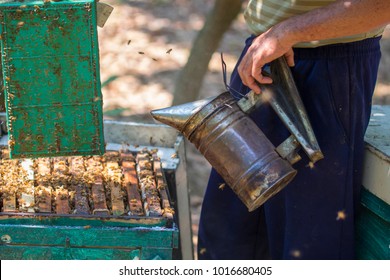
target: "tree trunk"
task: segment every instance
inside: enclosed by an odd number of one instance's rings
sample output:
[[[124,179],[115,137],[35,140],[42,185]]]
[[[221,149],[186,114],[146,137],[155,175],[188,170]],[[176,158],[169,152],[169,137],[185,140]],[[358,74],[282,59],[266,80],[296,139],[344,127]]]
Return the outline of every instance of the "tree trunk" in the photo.
[[[173,105],[177,105],[197,100],[204,76],[207,72],[209,62],[213,54],[218,47],[221,40],[224,34],[228,29],[233,21],[241,10],[242,2],[241,0],[216,0],[213,8],[207,17],[204,26],[198,33],[193,44],[190,55],[186,64],[179,75],[175,85]]]

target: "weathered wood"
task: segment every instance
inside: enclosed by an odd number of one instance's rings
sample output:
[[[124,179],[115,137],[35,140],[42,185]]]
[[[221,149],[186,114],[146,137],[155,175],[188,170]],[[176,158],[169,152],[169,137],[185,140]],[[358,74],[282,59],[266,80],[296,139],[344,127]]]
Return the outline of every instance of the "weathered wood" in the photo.
[[[17,212],[16,201],[16,194],[14,193],[6,193],[2,195],[6,197],[4,198],[3,199],[3,212]]]
[[[51,162],[49,158],[40,158],[36,160],[37,164],[35,179],[38,185],[49,185],[50,183],[51,177],[50,179],[51,171]]]
[[[102,178],[96,177],[94,182],[92,186],[92,190],[93,208],[93,214],[96,215],[109,215],[109,212],[107,208],[106,198],[104,189],[103,184]]]
[[[42,185],[41,185],[37,187],[35,194],[36,201],[37,203],[38,211],[42,213],[51,213],[52,211],[52,202],[51,204],[52,191],[51,187],[45,187]]]
[[[138,257],[142,259],[172,259],[173,255],[173,249],[178,248],[178,230],[167,229],[162,227],[157,230],[154,228],[130,228],[126,227],[119,230],[115,227],[91,227],[91,228],[68,226],[54,226],[28,226],[22,227],[14,226],[0,227],[0,236],[9,235],[12,239],[12,246],[2,246],[0,253],[0,259],[55,259],[53,260],[65,259],[130,259]]]
[[[19,211],[24,212],[34,213],[35,211],[34,207],[35,205],[35,199],[34,190],[29,188],[30,189],[28,193],[26,192],[21,193],[19,200],[18,198],[19,204]]]
[[[35,161],[37,166],[36,168],[35,179],[37,187],[35,194],[35,198],[38,206],[38,211],[42,213],[52,213],[52,199],[51,176],[51,162],[49,158],[39,158]]]
[[[56,189],[55,199],[56,203],[56,213],[59,214],[68,214],[70,213],[69,198],[69,194],[68,190],[62,187],[58,189]]]
[[[4,211],[28,211],[35,210],[40,213],[94,215],[111,215],[119,216],[125,214],[139,216],[166,217],[172,218],[173,213],[170,204],[162,171],[160,159],[154,158],[154,166],[150,151],[144,150],[137,154],[136,159],[131,152],[108,151],[103,157],[91,157],[87,158],[79,157],[40,158],[35,161],[36,170],[34,174],[33,162],[25,159],[20,166],[17,161],[10,160],[5,166],[2,159],[1,169],[8,168],[13,176],[9,175],[9,182],[23,182],[22,192],[15,198],[8,194],[3,196],[5,206]],[[1,176],[2,183],[7,177]],[[18,210],[18,201],[21,206]],[[34,188],[34,178],[36,186]],[[5,188],[0,190],[4,192]]]
[[[88,193],[85,185],[81,184],[76,184],[78,185],[74,185],[75,189],[75,205],[74,214],[89,215],[90,213],[90,209],[88,201]]]
[[[106,189],[110,190],[111,206],[111,210],[113,215],[122,215],[125,213],[124,200],[122,191],[121,186],[122,188],[122,172],[119,166],[119,152],[115,151],[108,151],[105,155],[105,169],[104,176],[105,174]]]
[[[18,161],[16,160],[3,159],[1,167],[2,194],[3,202],[3,212],[18,212],[17,203],[17,197],[18,183],[15,179],[19,178],[19,168]]]
[[[134,156],[130,153],[121,152],[122,166],[122,171],[124,175],[123,182],[127,195],[128,200],[129,214],[130,215],[140,216],[144,215],[144,210],[143,212],[141,197],[140,192],[138,186],[138,181],[136,172],[135,161]]]
[[[103,178],[102,174],[103,170],[103,166],[101,162],[102,159],[99,157],[91,157],[87,162],[86,168],[89,173],[90,178],[93,206],[92,214],[97,215],[109,215],[109,211],[107,207],[105,191],[103,183]]]
[[[157,190],[158,190],[161,201],[161,206],[163,210],[163,216],[169,219],[173,219],[174,211],[170,203],[168,193],[167,185],[164,180],[162,166],[160,158],[158,157],[156,153],[154,153],[153,156],[153,167],[155,175],[156,181]]]
[[[111,191],[111,204],[112,214],[115,215],[123,215],[125,212],[123,197],[121,186],[114,182],[108,182],[107,185],[108,189],[109,187]]]
[[[70,190],[69,181],[69,168],[67,163],[67,159],[63,157],[56,158],[52,158],[52,164],[53,168],[52,172],[51,181],[52,186],[56,191],[56,199],[55,197],[56,205],[56,214],[69,214],[71,211],[71,205],[74,205],[74,197]]]
[[[75,207],[74,212],[75,214],[88,215],[90,214],[90,209],[88,200],[89,194],[89,189],[85,181],[84,177],[85,170],[84,161],[82,157],[72,157],[68,159],[69,165],[69,172],[71,177],[70,182],[72,187],[75,191]]]
[[[20,167],[20,171],[19,176],[22,181],[20,187],[21,192],[18,199],[19,203],[19,211],[24,212],[35,213],[35,199],[34,176],[34,169],[33,167],[34,163],[32,159],[25,159],[21,161]]]
[[[140,184],[145,213],[148,216],[162,216],[162,211],[155,181],[155,177],[152,168],[152,163],[149,154],[145,152],[138,153],[136,158],[137,164],[137,170],[138,180]]]

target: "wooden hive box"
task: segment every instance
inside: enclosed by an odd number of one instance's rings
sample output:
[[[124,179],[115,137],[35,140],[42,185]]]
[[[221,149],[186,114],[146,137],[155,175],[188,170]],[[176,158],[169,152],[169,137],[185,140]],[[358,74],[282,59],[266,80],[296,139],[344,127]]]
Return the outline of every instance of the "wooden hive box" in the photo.
[[[0,259],[191,259],[193,255],[191,237],[191,224],[189,215],[187,182],[185,168],[184,139],[172,129],[159,125],[147,125],[107,121],[105,125],[105,133],[108,144],[104,161],[93,160],[100,157],[84,157],[82,162],[79,157],[66,158],[66,165],[63,158],[36,158],[31,165],[30,159],[12,160],[17,163],[7,167],[7,176],[11,176],[14,167],[27,182],[30,174],[35,175],[33,187],[23,182],[23,191],[9,199],[9,189],[2,188],[2,211],[0,215]],[[149,159],[152,163],[145,178],[137,168],[145,164],[143,155],[137,158],[137,154],[142,154],[146,149],[151,152]],[[47,191],[48,181],[51,189],[57,184],[61,191],[52,195],[55,205],[47,206],[50,200]],[[79,176],[87,174],[89,167],[94,166],[89,170],[99,170],[99,163],[103,171],[94,173],[85,181],[88,187],[84,188]],[[153,186],[140,184],[138,190],[131,183],[134,178],[139,182],[151,179],[149,171],[154,174]],[[119,169],[123,172],[121,187],[116,186],[116,180],[111,180],[106,176],[116,176]],[[119,149],[123,151],[120,161],[111,160],[106,155],[118,154]],[[44,174],[49,169],[56,174],[55,180],[46,180]],[[0,140],[0,146],[6,147],[7,139],[5,135]],[[8,178],[3,176],[0,184],[4,185]],[[46,161],[51,161],[50,168],[45,167]],[[105,197],[110,199],[101,199],[101,195],[105,190]],[[67,175],[74,179],[66,180]],[[29,173],[30,168],[35,170]]]
[[[369,126],[365,137],[366,145],[364,161],[363,188],[361,196],[361,208],[358,216],[356,242],[357,256],[359,259],[390,260],[390,106],[374,106]]]

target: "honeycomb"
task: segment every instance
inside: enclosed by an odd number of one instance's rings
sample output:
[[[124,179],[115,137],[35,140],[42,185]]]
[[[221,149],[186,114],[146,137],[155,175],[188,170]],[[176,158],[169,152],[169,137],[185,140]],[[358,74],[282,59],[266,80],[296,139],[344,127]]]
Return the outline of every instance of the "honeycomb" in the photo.
[[[156,150],[144,149],[135,153],[128,151],[108,151],[102,156],[78,157],[61,157],[13,160],[9,159],[7,150],[3,150],[0,162],[0,178],[1,212],[8,213],[41,213],[59,215],[70,215],[83,216],[87,215],[108,216],[143,216],[172,218],[175,211],[171,208],[167,186],[159,158]]]

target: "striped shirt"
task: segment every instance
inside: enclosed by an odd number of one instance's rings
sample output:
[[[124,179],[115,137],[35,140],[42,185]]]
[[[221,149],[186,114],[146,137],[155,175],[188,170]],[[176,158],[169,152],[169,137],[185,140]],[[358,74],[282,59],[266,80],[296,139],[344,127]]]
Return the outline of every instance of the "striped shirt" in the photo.
[[[329,5],[337,0],[310,0],[312,1],[304,0],[250,0],[245,11],[244,16],[247,24],[249,28],[254,34],[258,35],[266,31],[274,25],[292,16],[299,15],[314,9]],[[339,38],[308,42],[303,42],[296,45],[295,47],[316,47],[324,45],[339,43],[344,43],[362,40],[368,38],[376,37],[381,35],[384,29],[384,27],[366,33],[343,37]]]

